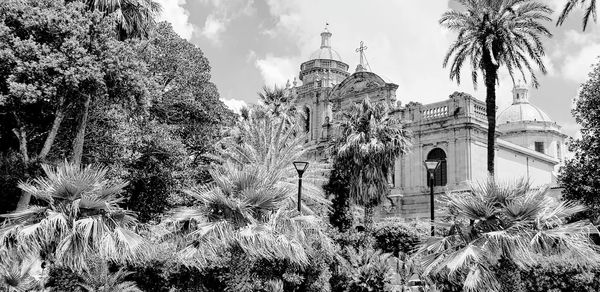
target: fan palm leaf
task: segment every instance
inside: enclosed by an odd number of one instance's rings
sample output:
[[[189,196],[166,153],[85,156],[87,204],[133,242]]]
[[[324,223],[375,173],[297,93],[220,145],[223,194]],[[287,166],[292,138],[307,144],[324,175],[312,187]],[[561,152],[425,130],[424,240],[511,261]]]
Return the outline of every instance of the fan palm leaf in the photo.
[[[65,162],[56,167],[46,165],[42,166],[46,176],[42,178],[37,178],[31,182],[19,183],[20,188],[43,202],[45,206],[34,206],[1,216],[7,219],[5,224],[0,230],[0,243],[5,247],[17,250],[20,254],[44,254],[50,256],[49,260],[76,270],[85,268],[85,256],[91,254],[99,254],[108,259],[134,261],[143,255],[144,240],[132,230],[136,227],[137,222],[132,212],[121,209],[117,204],[122,200],[119,196],[126,184],[119,181],[113,181],[106,178],[106,169],[94,166],[83,167]]]
[[[491,178],[486,183],[472,184],[472,191],[459,194],[446,195],[443,201],[445,212],[452,219],[449,233],[441,237],[431,239],[422,245],[417,252],[424,267],[424,275],[429,276],[445,276],[451,279],[462,279],[464,291],[498,291],[500,284],[494,271],[502,258],[520,266],[534,265],[539,255],[569,254],[577,263],[587,264],[600,262],[600,255],[596,246],[591,241],[588,235],[599,232],[590,222],[581,221],[567,224],[567,218],[583,210],[580,206],[567,202],[560,202],[547,196],[547,188],[532,188],[530,183],[523,181],[517,182],[512,188],[510,184],[500,184]]]
[[[262,259],[285,260],[304,266],[309,263],[308,255],[316,246],[332,251],[330,239],[323,233],[320,220],[312,214],[326,208],[329,202],[325,199],[318,184],[324,181],[323,174],[326,170],[324,165],[314,162],[304,176],[307,187],[303,198],[304,208],[302,212],[307,215],[300,215],[295,209],[297,203],[295,169],[292,162],[301,159],[307,152],[302,146],[304,140],[285,119],[274,117],[268,119],[254,116],[241,121],[237,127],[234,135],[221,141],[214,159],[219,162],[209,171],[213,179],[210,184],[189,189],[185,192],[198,201],[199,205],[194,207],[176,209],[172,217],[177,235],[185,241],[185,246],[178,255],[181,262],[199,267],[219,259],[223,253],[234,250],[242,253],[248,258],[254,260]]]
[[[122,39],[131,38],[147,38],[151,29],[156,23],[155,19],[162,9],[159,3],[153,0],[77,0],[85,3],[89,10],[96,10],[108,14],[114,14],[116,17],[120,36]]]

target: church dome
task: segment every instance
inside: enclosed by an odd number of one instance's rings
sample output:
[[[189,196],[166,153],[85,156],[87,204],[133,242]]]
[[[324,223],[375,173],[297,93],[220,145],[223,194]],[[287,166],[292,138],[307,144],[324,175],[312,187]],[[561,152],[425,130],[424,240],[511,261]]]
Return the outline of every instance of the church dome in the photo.
[[[329,31],[327,27],[321,34],[321,44],[320,48],[312,53],[309,60],[321,60],[319,59],[328,60],[332,60],[340,62],[343,62],[339,53],[331,47],[331,38],[332,34]]]
[[[343,62],[339,53],[330,47],[321,47],[321,48],[312,53],[309,60],[325,59],[339,61],[339,62]]]
[[[531,121],[546,122],[553,122],[551,118],[543,111],[529,102],[528,97],[528,89],[523,85],[517,85],[513,90],[513,104],[501,112],[497,117],[497,125],[500,125],[508,123]]]

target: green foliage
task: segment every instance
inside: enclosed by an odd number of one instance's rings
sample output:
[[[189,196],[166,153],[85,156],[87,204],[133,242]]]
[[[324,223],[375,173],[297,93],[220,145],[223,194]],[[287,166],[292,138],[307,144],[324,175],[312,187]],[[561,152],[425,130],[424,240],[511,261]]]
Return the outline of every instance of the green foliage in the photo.
[[[582,6],[585,6],[585,11],[582,20],[583,31],[585,31],[591,19],[595,22],[597,21],[597,0],[567,0],[567,1],[557,21],[557,25],[562,25],[575,6],[576,7],[578,3]]]
[[[576,292],[585,292],[600,291],[600,268],[596,265],[592,266],[586,265],[578,265],[572,262],[569,258],[562,257],[550,257],[545,259],[541,259],[537,265],[521,270],[521,275],[526,291],[537,292],[553,291],[554,292],[565,292],[569,291]]]
[[[91,10],[97,10],[107,14],[113,14],[117,20],[117,29],[120,39],[133,38],[146,38],[155,24],[155,19],[161,10],[160,4],[152,0],[66,0],[67,2],[78,1],[85,3],[86,7]]]
[[[597,228],[585,221],[566,223],[569,217],[585,209],[570,202],[560,202],[548,196],[545,188],[533,189],[528,182],[522,181],[514,185],[508,184],[497,184],[491,177],[487,182],[472,186],[472,191],[444,196],[443,216],[450,216],[449,229],[442,237],[431,238],[420,247],[417,254],[424,269],[424,275],[431,278],[444,277],[455,283],[462,283],[464,291],[479,291],[484,288],[493,291],[505,291],[506,285],[518,284],[507,280],[515,278],[509,274],[515,270],[514,266],[525,267],[536,264],[536,257],[558,254],[569,256],[573,262],[583,264],[596,264],[600,259],[597,247],[590,241],[589,234],[598,232]]]
[[[351,163],[346,162],[339,158],[335,157],[328,181],[323,187],[326,193],[327,197],[332,197],[331,200],[332,205],[329,214],[329,220],[332,225],[337,228],[340,232],[344,232],[351,228],[353,224],[353,219],[350,207],[350,200],[349,196],[350,188]]]
[[[399,119],[390,114],[391,110],[387,104],[379,103],[372,105],[367,97],[362,103],[356,104],[341,113],[340,122],[340,134],[334,142],[332,151],[337,158],[351,163],[350,172],[349,197],[352,202],[365,207],[365,224],[368,228],[371,224],[373,207],[379,205],[389,192],[388,177],[394,161],[400,155],[408,152],[410,144],[406,131]]]
[[[50,267],[49,275],[48,280],[45,286],[47,288],[51,291],[60,292],[81,292],[83,291],[80,285],[82,279],[80,275],[74,272],[67,268],[63,267]]]
[[[379,224],[375,225],[373,233],[375,240],[375,248],[381,250],[386,253],[391,253],[398,258],[401,255],[408,255],[414,252],[421,241],[423,234],[420,234],[416,227],[411,225],[394,222],[395,223]]]
[[[551,37],[552,35],[543,23],[551,20],[552,9],[547,6],[543,1],[527,0],[520,1],[508,0],[471,0],[473,1],[458,1],[464,7],[444,13],[439,21],[441,25],[457,33],[456,41],[451,45],[443,62],[444,69],[450,63],[450,79],[455,80],[460,84],[461,76],[461,70],[465,64],[469,65],[473,84],[476,89],[479,79],[479,75],[483,76],[486,89],[487,143],[487,170],[490,174],[494,174],[496,115],[496,98],[495,87],[499,80],[497,71],[502,67],[506,68],[514,83],[516,73],[520,74],[523,80],[527,80],[525,73],[530,72],[530,81],[536,88],[539,84],[533,67],[534,63],[544,75],[546,70],[543,60],[545,53],[541,37]]]
[[[344,256],[339,258],[339,264],[337,275],[337,285],[335,285],[333,291],[350,291],[354,292],[381,291],[386,291],[386,286],[390,284],[392,269],[389,261],[394,259],[390,254],[383,253],[382,251],[366,248],[356,250],[348,247],[345,251]]]
[[[118,197],[126,184],[119,181],[113,181],[106,178],[106,169],[93,166],[82,167],[67,163],[54,167],[44,165],[45,177],[40,177],[29,183],[20,183],[19,188],[44,203],[44,205],[33,205],[25,209],[2,215],[7,221],[0,231],[0,245],[23,257],[40,255],[43,260],[76,270],[86,269],[86,256],[93,255],[117,261],[135,261],[140,259],[144,240],[132,230],[135,226],[136,222],[132,212],[120,208],[118,204],[122,199]]]
[[[203,267],[222,257],[223,252],[235,250],[250,260],[286,260],[304,267],[309,264],[309,255],[317,246],[326,252],[330,244],[329,239],[322,230],[320,221],[316,216],[299,214],[295,209],[297,205],[295,171],[292,162],[303,156],[307,150],[298,142],[303,140],[303,136],[295,136],[293,128],[280,119],[255,119],[241,122],[236,129],[237,135],[224,140],[218,158],[222,164],[213,166],[210,172],[213,182],[193,189],[186,193],[198,200],[199,206],[178,209],[173,217],[188,246],[179,253],[192,266]],[[321,207],[327,202],[314,182],[322,181],[322,170],[317,163],[311,163],[311,167],[304,175],[307,189],[303,197],[305,214],[313,214],[313,209]]]
[[[581,87],[572,113],[575,118],[577,123],[581,126],[581,139],[570,140],[569,149],[575,155],[566,161],[559,174],[559,182],[564,188],[563,194],[565,199],[569,200],[573,200],[585,205],[588,209],[586,217],[596,223],[600,223],[600,197],[597,195],[600,190],[600,138],[597,132],[600,128],[600,77],[600,63],[596,63],[589,75],[588,79]]]
[[[132,272],[127,272],[122,268],[115,271],[114,272],[109,270],[109,263],[103,260],[94,259],[92,263],[88,264],[89,269],[84,272],[82,276],[82,281],[80,285],[83,289],[83,291],[92,292],[143,292],[136,286],[135,282],[124,280]]]

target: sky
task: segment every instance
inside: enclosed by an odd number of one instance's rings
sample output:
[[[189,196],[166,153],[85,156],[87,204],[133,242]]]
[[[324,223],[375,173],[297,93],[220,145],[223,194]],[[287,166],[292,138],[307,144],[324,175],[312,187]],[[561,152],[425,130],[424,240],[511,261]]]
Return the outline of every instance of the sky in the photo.
[[[352,72],[360,60],[356,50],[362,40],[367,47],[366,57],[373,72],[398,85],[397,96],[402,105],[411,101],[428,103],[445,100],[455,91],[462,91],[484,100],[485,88],[481,81],[477,91],[470,80],[470,70],[464,70],[460,86],[448,78],[448,69],[442,67],[442,61],[449,46],[457,36],[438,24],[441,13],[460,6],[453,0],[249,0],[156,0],[164,6],[160,19],[171,22],[176,32],[204,51],[212,67],[212,81],[217,85],[222,99],[230,108],[237,110],[244,105],[257,102],[257,93],[265,85],[283,85],[298,75],[300,66],[320,45],[320,35],[327,22],[332,33],[332,47],[338,51]],[[554,37],[544,41],[546,49],[545,63],[548,70],[548,75],[537,74],[541,86],[530,89],[530,101],[551,116],[569,136],[578,136],[579,128],[571,114],[572,103],[593,64],[600,60],[600,23],[592,23],[583,33],[581,23],[582,10],[573,11],[564,26],[556,27],[554,23],[546,23]],[[511,104],[513,84],[507,72],[501,71],[497,95],[498,109],[502,110]],[[547,4],[556,11],[553,16],[555,20],[566,0],[546,0]]]

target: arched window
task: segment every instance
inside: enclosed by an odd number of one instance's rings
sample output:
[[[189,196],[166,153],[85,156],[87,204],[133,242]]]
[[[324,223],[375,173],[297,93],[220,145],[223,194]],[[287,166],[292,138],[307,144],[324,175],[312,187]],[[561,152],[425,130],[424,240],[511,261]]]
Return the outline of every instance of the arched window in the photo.
[[[429,152],[427,156],[427,160],[439,160],[441,161],[439,165],[434,174],[434,186],[445,186],[447,183],[447,169],[446,154],[443,150],[439,148],[435,148]],[[429,188],[430,182],[429,175],[428,172],[426,176],[427,180],[427,185]]]
[[[306,117],[305,124],[305,132],[308,133],[310,132],[310,110],[309,108],[305,108],[305,119]]]

